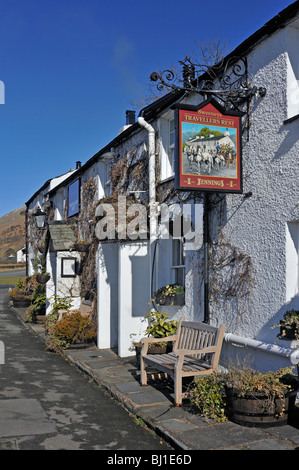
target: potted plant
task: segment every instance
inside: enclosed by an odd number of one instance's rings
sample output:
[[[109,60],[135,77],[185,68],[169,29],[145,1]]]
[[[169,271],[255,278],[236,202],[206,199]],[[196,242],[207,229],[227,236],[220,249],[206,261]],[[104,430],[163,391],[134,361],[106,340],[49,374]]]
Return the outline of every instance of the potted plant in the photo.
[[[30,306],[32,297],[30,292],[29,291],[26,286],[26,280],[24,281],[20,280],[16,285],[14,288],[9,289],[9,296],[12,300],[13,304],[14,307],[19,308],[26,308]]]
[[[270,371],[263,373],[249,369],[237,369],[232,367],[226,372],[200,378],[195,380],[188,392],[191,404],[197,408],[201,413],[220,421],[228,419],[241,425],[254,427],[269,426],[285,424],[288,418],[288,411],[293,407],[298,386],[298,378],[292,374],[292,367],[280,369],[274,372]]]
[[[38,283],[42,284],[46,284],[50,278],[50,274],[48,273],[38,273],[37,275],[36,273],[36,278]]]
[[[44,286],[41,284],[37,284],[32,294],[31,299],[31,305],[27,309],[25,315],[25,320],[29,323],[35,323],[39,319],[44,319],[46,310],[46,295]]]
[[[149,337],[158,338],[162,338],[170,336],[175,334],[177,328],[178,322],[175,320],[168,320],[169,314],[166,314],[164,311],[160,312],[156,309],[152,309],[149,313],[145,315],[145,318],[149,320],[149,324],[145,332],[145,336]],[[161,354],[167,352],[172,348],[172,344],[168,342],[155,343],[149,344],[149,354]],[[135,343],[134,346],[135,346],[137,362],[139,364],[140,351],[142,347],[142,343]]]
[[[296,390],[298,387],[298,380],[292,373],[292,367],[291,367],[263,373],[248,369],[229,372],[226,378],[226,394],[227,410],[229,419],[239,424],[250,426],[271,426],[279,424],[285,424],[288,418],[289,402],[290,397],[295,398]]]
[[[85,252],[89,249],[90,243],[87,242],[82,239],[79,240],[79,241],[74,244],[74,250],[80,252]]]
[[[96,330],[91,319],[84,315],[83,316],[79,310],[75,310],[70,312],[59,320],[53,321],[49,330],[48,348],[57,352],[70,347],[80,347],[80,348],[89,346],[96,338]]]
[[[284,315],[283,314],[283,318],[280,322],[279,325],[275,325],[272,327],[280,327],[280,336],[281,338],[285,338],[293,340],[299,340],[299,311],[297,310],[291,309],[293,310],[286,311]]]
[[[177,305],[181,306],[184,305],[185,301],[184,287],[178,284],[170,284],[163,287],[162,287],[155,293],[154,300],[156,300],[157,304],[162,305],[169,305],[167,306]]]
[[[33,266],[37,282],[41,284],[46,284],[50,278],[50,274],[46,272],[45,259],[43,255],[36,255],[34,260],[33,262]]]

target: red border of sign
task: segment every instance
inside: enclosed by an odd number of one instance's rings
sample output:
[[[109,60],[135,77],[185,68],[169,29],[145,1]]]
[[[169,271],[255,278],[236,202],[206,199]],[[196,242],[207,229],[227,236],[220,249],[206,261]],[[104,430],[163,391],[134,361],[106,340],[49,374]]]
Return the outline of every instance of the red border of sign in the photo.
[[[241,124],[240,122],[242,114],[238,112],[224,110],[213,98],[205,101],[198,106],[180,105],[176,105],[176,189],[234,193],[242,193],[242,179]],[[187,172],[183,173],[183,153],[182,122],[191,122],[195,124],[203,126],[231,128],[235,130],[236,134],[236,151],[234,164],[236,169],[236,177],[218,176],[215,175],[211,176],[205,172],[204,174],[197,174]]]

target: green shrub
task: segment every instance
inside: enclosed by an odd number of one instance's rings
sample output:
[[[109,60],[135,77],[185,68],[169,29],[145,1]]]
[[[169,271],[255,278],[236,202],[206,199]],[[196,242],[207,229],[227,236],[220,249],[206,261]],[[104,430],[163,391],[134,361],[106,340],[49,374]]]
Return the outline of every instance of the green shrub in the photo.
[[[89,342],[96,338],[96,333],[94,329],[91,321],[88,317],[84,316],[79,311],[75,311],[66,315],[59,321],[54,325],[54,334],[60,339],[65,342],[70,344],[78,342]]]
[[[145,332],[146,336],[151,336],[156,338],[160,338],[170,336],[175,334],[177,328],[178,322],[174,320],[169,320],[167,319],[169,315],[164,312],[165,311],[160,312],[156,310],[152,310],[144,317],[149,319],[149,325]]]
[[[35,323],[36,321],[36,310],[34,304],[32,304],[26,309],[25,316],[25,321],[29,323]]]
[[[202,415],[215,420],[219,422],[223,422],[227,420],[226,409],[224,381],[219,378],[217,374],[212,374],[207,376],[200,378],[194,380],[189,389],[188,394],[191,405]]]
[[[70,310],[70,309],[72,305],[72,299],[67,297],[64,297],[62,298],[56,295],[55,295],[48,300],[54,299],[53,302],[53,309],[54,311],[63,310]]]

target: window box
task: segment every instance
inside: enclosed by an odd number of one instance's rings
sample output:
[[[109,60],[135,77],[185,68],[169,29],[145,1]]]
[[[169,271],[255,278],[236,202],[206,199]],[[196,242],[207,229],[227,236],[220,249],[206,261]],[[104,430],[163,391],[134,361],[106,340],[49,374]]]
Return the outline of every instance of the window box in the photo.
[[[177,284],[172,284],[174,285],[169,285],[161,288],[157,291],[154,298],[156,302],[158,305],[169,306],[183,306],[185,303],[185,295],[184,288],[181,286]]]

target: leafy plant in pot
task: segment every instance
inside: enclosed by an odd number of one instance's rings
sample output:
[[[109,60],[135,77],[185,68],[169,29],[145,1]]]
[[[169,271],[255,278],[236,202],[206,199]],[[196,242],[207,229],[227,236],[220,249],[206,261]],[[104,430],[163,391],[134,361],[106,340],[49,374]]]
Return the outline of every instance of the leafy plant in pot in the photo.
[[[26,280],[20,280],[16,285],[16,286],[10,289],[9,292],[9,296],[12,300],[14,308],[15,307],[20,308],[24,308],[28,307],[31,303],[32,298],[32,294],[29,291],[26,285]]]
[[[30,323],[35,323],[38,319],[40,317],[45,317],[46,307],[46,299],[45,286],[41,284],[37,284],[37,285],[34,290],[32,296],[32,301],[31,305],[27,308],[25,316],[25,320]]]
[[[74,246],[74,250],[80,252],[86,252],[88,249],[90,245],[90,243],[85,241],[86,240],[81,239],[75,243]]]
[[[292,373],[293,367],[289,367],[263,373],[249,369],[239,370],[231,370],[226,377],[226,395],[228,414],[230,419],[236,423],[248,426],[264,426],[285,424],[288,418],[289,402],[290,397],[295,398],[295,391],[298,387],[298,380]]]
[[[169,314],[166,314],[164,311],[160,312],[156,309],[152,309],[149,313],[145,315],[145,318],[149,320],[149,324],[145,332],[145,336],[157,339],[161,338],[166,338],[175,334],[177,328],[178,322],[175,320],[168,320]],[[172,342],[158,341],[149,344],[149,354],[161,354],[170,351],[172,348]],[[135,343],[136,354],[138,365],[139,361],[140,352],[142,347],[142,343]]]
[[[50,274],[46,272],[45,259],[43,255],[36,255],[33,262],[33,266],[37,282],[41,284],[46,284],[50,278]]]
[[[224,421],[228,419],[241,425],[255,427],[281,425],[287,422],[289,409],[294,406],[296,391],[298,387],[298,378],[292,374],[292,367],[280,369],[274,372],[270,371],[263,373],[249,369],[238,369],[231,367],[228,372],[216,374],[197,379],[190,385],[188,393],[191,404],[202,414],[218,421]]]
[[[91,320],[86,316],[82,315],[79,310],[75,310],[66,315],[60,320],[56,322],[53,328],[53,333],[60,344],[62,348],[67,348],[73,345],[87,345],[91,343],[96,337],[96,332]]]
[[[272,328],[279,327],[280,329],[280,336],[281,338],[285,338],[293,340],[299,340],[299,311],[297,310],[291,309],[293,310],[286,311],[284,315],[283,314],[283,318],[278,325],[273,325]]]

